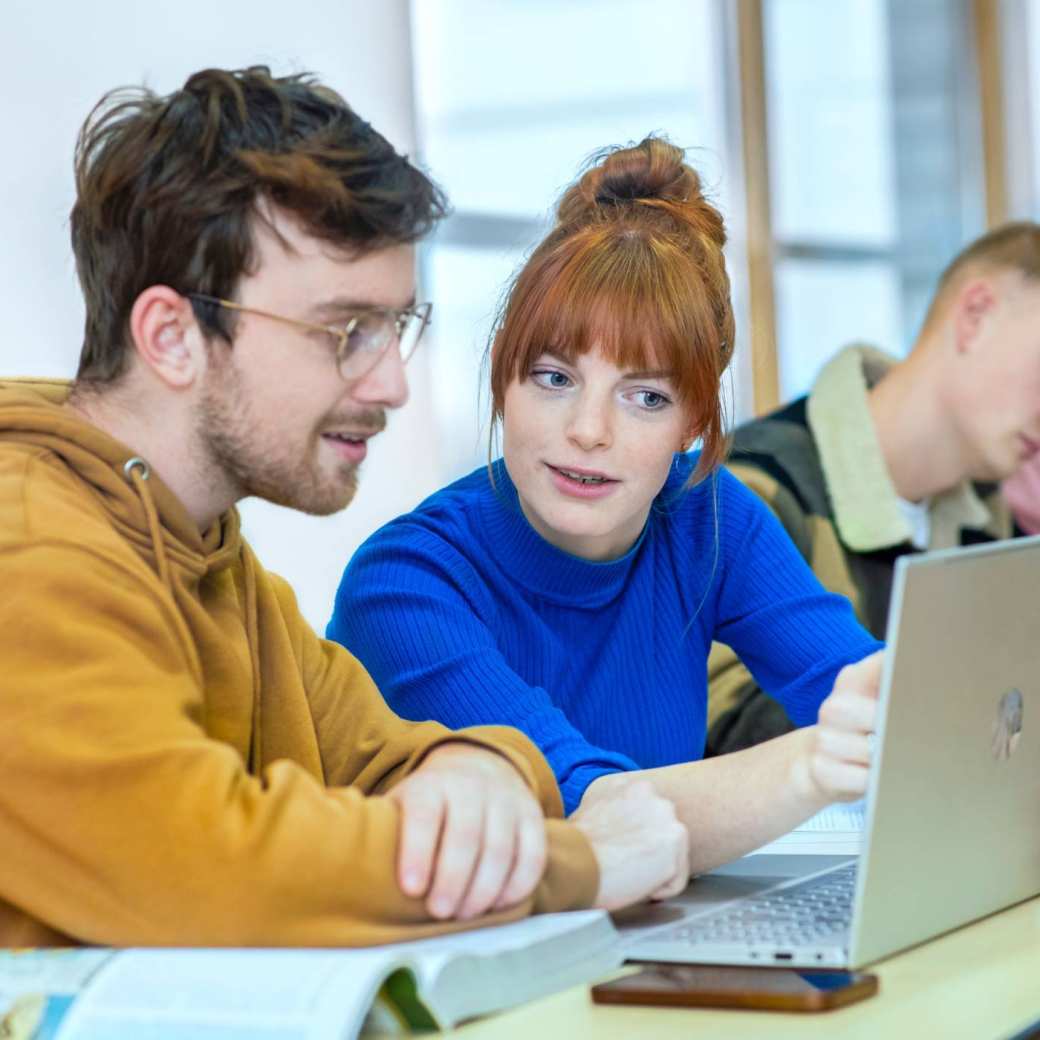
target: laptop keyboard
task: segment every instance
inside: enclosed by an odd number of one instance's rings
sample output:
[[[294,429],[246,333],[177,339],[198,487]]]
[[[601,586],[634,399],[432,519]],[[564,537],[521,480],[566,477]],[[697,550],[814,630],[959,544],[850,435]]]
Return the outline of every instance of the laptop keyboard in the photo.
[[[749,896],[726,908],[654,933],[654,942],[675,941],[692,943],[798,946],[815,945],[846,931],[851,921],[857,862],[853,861],[821,875],[755,896]]]

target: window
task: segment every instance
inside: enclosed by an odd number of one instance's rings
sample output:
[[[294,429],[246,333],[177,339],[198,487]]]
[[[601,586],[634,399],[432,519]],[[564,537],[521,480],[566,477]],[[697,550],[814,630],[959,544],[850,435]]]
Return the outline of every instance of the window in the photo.
[[[783,400],[807,391],[821,364],[847,342],[867,341],[899,356],[905,353],[916,335],[939,273],[963,244],[984,230],[980,142],[969,9],[965,2],[876,0],[765,0],[764,31],[780,387]]]
[[[749,325],[743,318],[750,258],[744,234],[756,234],[755,263],[765,261],[774,299],[758,305],[763,330],[775,323],[780,398],[784,401],[808,390],[821,364],[850,341],[865,341],[902,356],[913,342],[940,272],[953,255],[986,227],[984,172],[972,0],[745,0],[551,0],[414,0],[412,7],[418,123],[423,158],[451,196],[455,210],[424,255],[428,288],[437,304],[431,358],[438,425],[446,449],[446,478],[487,457],[479,395],[486,381],[480,362],[502,288],[551,220],[551,204],[591,151],[660,130],[685,147],[730,227],[729,263],[738,322],[732,410],[738,420],[750,415]],[[738,53],[762,56],[768,174],[755,175],[741,153],[738,94],[752,97],[754,77],[734,64]],[[748,214],[742,192],[748,176],[769,182],[769,215]],[[760,49],[735,46],[749,38],[748,20],[734,16],[761,3]],[[754,358],[755,365],[772,364],[772,355]],[[1030,38],[1040,40],[1034,11]],[[778,403],[760,399],[759,412]],[[750,154],[761,138],[743,144]]]
[[[668,0],[650,5],[637,0],[497,0],[423,0],[412,4],[417,106],[423,160],[448,192],[455,210],[424,254],[425,289],[436,302],[430,357],[435,405],[448,478],[486,460],[486,374],[480,365],[496,306],[511,275],[550,225],[552,204],[590,154],[606,146],[639,140],[651,132],[661,132],[683,147],[725,216],[730,200],[725,192],[734,182],[726,155],[719,11],[717,3]]]

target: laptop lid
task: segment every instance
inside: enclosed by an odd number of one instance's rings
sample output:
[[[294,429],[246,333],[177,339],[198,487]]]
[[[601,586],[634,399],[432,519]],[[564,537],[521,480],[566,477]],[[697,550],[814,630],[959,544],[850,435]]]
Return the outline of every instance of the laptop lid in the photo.
[[[871,772],[864,843],[859,866],[849,961],[857,967],[1040,893],[1040,536],[901,558],[897,562],[887,633],[888,648],[879,704],[878,760]]]

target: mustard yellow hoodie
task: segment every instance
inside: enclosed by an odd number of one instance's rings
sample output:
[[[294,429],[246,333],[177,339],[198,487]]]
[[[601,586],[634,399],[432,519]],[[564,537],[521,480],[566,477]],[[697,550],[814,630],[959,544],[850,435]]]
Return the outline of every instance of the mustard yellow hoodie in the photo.
[[[461,926],[430,921],[420,901],[403,897],[394,880],[399,814],[384,794],[438,744],[461,737],[434,723],[408,724],[389,712],[363,667],[342,647],[319,639],[302,619],[288,584],[263,569],[242,537],[234,509],[202,536],[171,491],[139,466],[123,469],[134,452],[62,407],[68,387],[55,381],[13,381],[0,384],[0,946],[85,942],[120,945],[359,945],[421,936]],[[527,905],[487,921],[590,905],[598,883],[595,858],[580,831],[559,819],[548,821],[550,863],[541,885]],[[506,753],[535,789],[548,817],[562,814],[553,774],[533,745],[513,729],[483,728],[464,731],[462,738]]]

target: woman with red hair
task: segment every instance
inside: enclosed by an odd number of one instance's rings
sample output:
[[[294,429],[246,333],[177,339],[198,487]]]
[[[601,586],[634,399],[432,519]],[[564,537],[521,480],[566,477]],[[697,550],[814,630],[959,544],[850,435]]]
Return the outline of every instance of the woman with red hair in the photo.
[[[865,791],[880,665],[879,644],[857,624],[848,601],[824,591],[765,505],[721,468],[727,444],[720,384],[734,347],[734,322],[723,254],[724,224],[677,147],[650,137],[636,146],[607,152],[561,197],[555,226],[520,271],[503,306],[492,341],[491,390],[495,418],[501,422],[503,457],[446,488],[379,531],[360,548],[343,576],[328,634],[359,656],[396,712],[413,719],[436,718],[454,727],[493,722],[517,726],[538,744],[555,770],[567,811],[617,792],[637,770],[673,802],[691,837],[690,871],[699,873],[773,839],[834,800],[859,797]],[[743,751],[702,762],[706,720],[706,659],[713,639],[730,644],[801,729]]]

